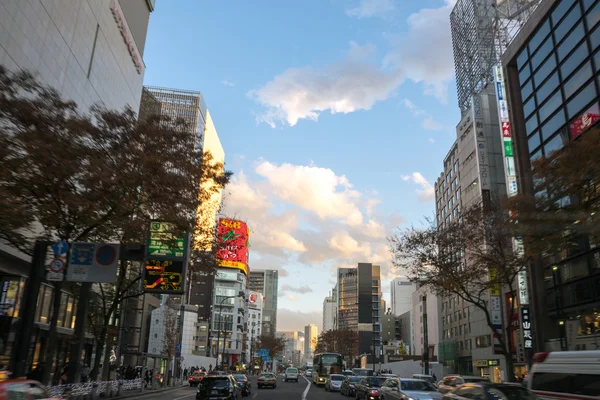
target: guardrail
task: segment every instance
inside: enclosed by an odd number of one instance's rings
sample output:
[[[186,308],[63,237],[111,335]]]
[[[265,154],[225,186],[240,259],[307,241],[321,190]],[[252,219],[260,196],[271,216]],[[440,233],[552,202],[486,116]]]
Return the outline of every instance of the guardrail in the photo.
[[[100,397],[105,398],[117,397],[127,393],[132,393],[136,391],[141,392],[145,385],[144,379],[135,379],[133,380],[95,381],[91,382],[51,386],[47,387],[48,392],[51,397],[56,397],[75,400],[93,400]]]

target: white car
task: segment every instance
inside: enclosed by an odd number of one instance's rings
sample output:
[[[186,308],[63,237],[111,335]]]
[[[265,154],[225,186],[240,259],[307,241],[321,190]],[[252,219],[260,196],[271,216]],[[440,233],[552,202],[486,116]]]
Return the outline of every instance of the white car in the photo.
[[[305,376],[308,377],[312,377],[312,369],[307,369],[305,373]]]
[[[285,382],[292,381],[298,382],[298,378],[299,378],[298,374],[298,370],[297,368],[293,368],[289,367],[291,368],[287,368],[284,374],[284,380]]]

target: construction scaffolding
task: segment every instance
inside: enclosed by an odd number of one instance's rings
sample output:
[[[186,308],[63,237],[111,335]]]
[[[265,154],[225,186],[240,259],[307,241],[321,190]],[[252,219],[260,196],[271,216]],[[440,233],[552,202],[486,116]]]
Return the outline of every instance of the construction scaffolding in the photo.
[[[542,0],[458,0],[450,16],[452,38],[459,107],[463,116],[470,110],[472,96],[478,92],[489,83],[493,81],[493,67],[501,61],[499,59]]]

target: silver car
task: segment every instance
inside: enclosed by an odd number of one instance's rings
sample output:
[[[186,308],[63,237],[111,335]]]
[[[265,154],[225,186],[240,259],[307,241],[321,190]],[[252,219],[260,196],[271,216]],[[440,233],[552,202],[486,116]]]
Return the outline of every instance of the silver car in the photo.
[[[331,374],[326,381],[325,386],[325,390],[328,391],[339,391],[343,380],[344,380],[345,376],[342,374]]]
[[[385,381],[380,390],[380,400],[391,399],[400,399],[404,400],[408,398],[423,400],[441,400],[441,395],[431,383],[424,380],[416,379],[396,379],[392,378]]]

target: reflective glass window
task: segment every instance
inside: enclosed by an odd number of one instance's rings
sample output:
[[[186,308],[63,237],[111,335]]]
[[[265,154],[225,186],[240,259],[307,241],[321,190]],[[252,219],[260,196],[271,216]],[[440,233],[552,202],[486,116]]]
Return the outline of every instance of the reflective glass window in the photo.
[[[593,5],[596,0],[583,0],[584,9],[586,10],[592,5]]]
[[[534,114],[530,119],[526,121],[526,129],[527,135],[531,134],[538,126],[538,122],[537,115]]]
[[[581,21],[577,26],[566,38],[560,46],[558,46],[557,53],[560,60],[564,59],[576,46],[580,40],[584,38],[584,29],[583,24]]]
[[[539,133],[535,133],[535,134],[528,138],[528,144],[529,150],[530,152],[538,148],[541,143]]]
[[[566,16],[554,30],[555,39],[556,43],[560,43],[560,42],[575,24],[579,20],[581,16],[581,11],[580,7],[576,6],[571,9]]]
[[[521,85],[529,78],[531,74],[530,65],[528,62],[523,69],[519,72],[519,78]]]
[[[538,30],[529,42],[529,50],[531,54],[533,54],[550,32],[550,21],[546,19],[546,21]]]
[[[590,41],[590,42],[592,46],[592,51],[596,49],[600,43],[600,26],[593,30],[589,35]]]
[[[524,48],[521,52],[517,58],[517,66],[520,71],[528,60],[528,53],[527,48]]]
[[[583,86],[583,84],[591,78],[593,73],[591,63],[592,62],[588,61],[576,73],[563,84],[563,86],[565,93],[565,99],[571,97],[577,90]]]
[[[598,71],[600,70],[600,51],[599,51],[595,53],[593,57],[594,57],[594,61],[596,68],[597,72]]]
[[[586,17],[588,29],[590,29],[594,27],[600,20],[600,3],[597,3],[589,12]]]
[[[532,94],[533,90],[533,85],[532,80],[530,80],[522,87],[521,92],[521,96],[523,100],[525,100]]]
[[[588,84],[586,88],[584,89],[571,100],[567,104],[567,110],[568,118],[571,119],[583,109],[589,103],[595,98],[597,97],[595,86],[593,81]]]
[[[562,132],[559,132],[544,145],[544,152],[546,156],[552,155],[551,154],[555,151],[561,149],[564,145],[565,144],[563,138]]]
[[[566,13],[575,2],[576,4],[576,0],[564,0],[558,3],[558,5],[552,14],[552,20],[555,26]]]
[[[541,148],[534,153],[530,155],[530,160],[532,163],[541,158],[543,154]]]
[[[523,105],[523,108],[525,117],[527,117],[534,111],[536,106],[535,103],[535,97],[533,97]]]
[[[556,72],[536,91],[538,103],[541,104],[559,85],[558,73]]]
[[[551,56],[545,61],[539,69],[534,75],[534,82],[537,88],[542,83],[556,67],[556,60],[554,56]]]
[[[549,54],[552,50],[553,46],[552,39],[550,36],[541,46],[536,53],[536,54],[531,57],[531,66],[533,70],[537,69],[537,68],[545,59]]]
[[[563,127],[566,122],[565,116],[562,108],[561,110],[546,122],[541,128],[542,140],[545,141],[549,138],[558,130]]]
[[[562,96],[560,90],[559,90],[553,94],[544,105],[539,108],[539,118],[542,122],[548,118],[562,103]]]
[[[563,63],[560,68],[563,79],[569,76],[583,61],[588,55],[588,50],[587,43],[582,42],[578,47]]]

